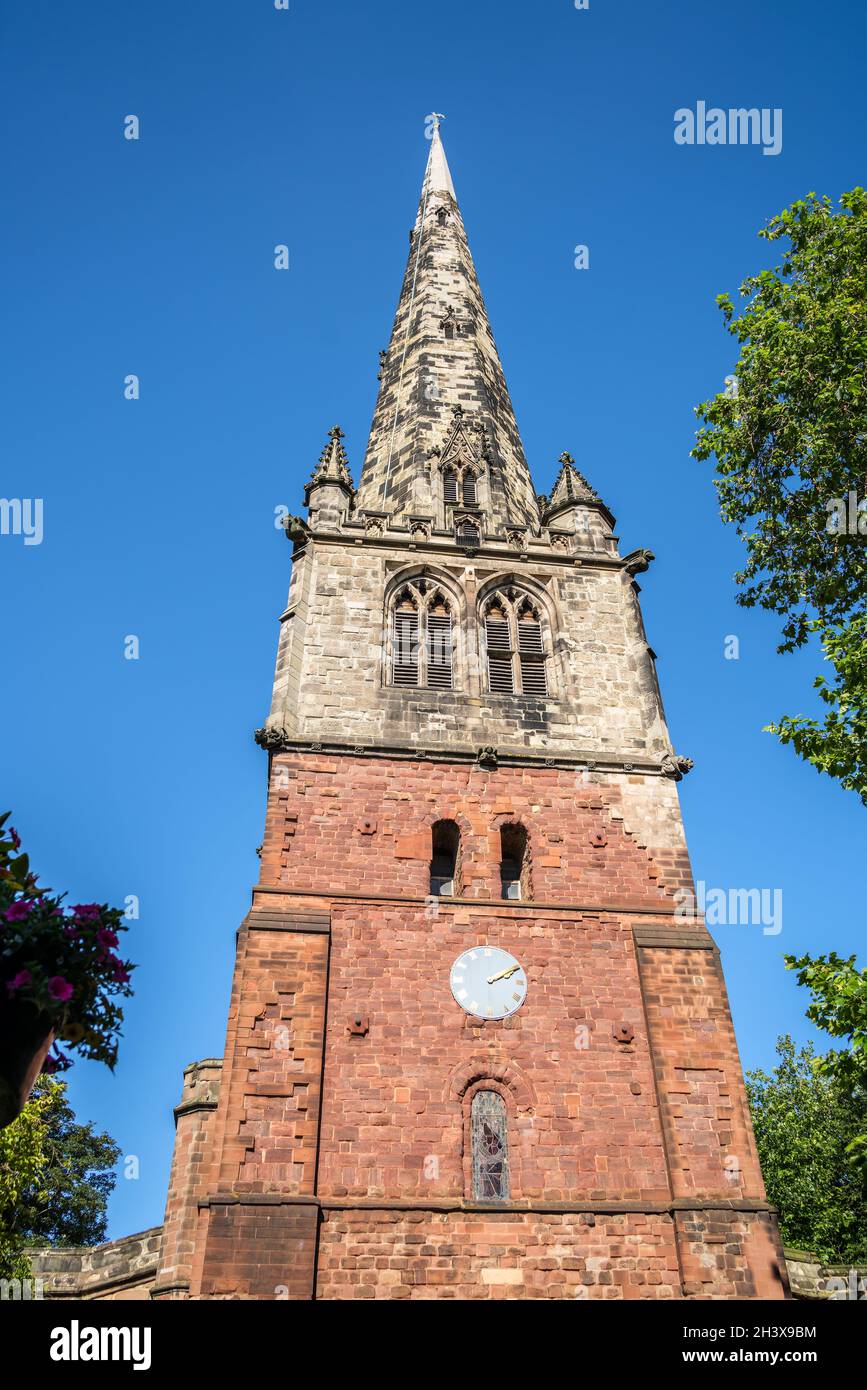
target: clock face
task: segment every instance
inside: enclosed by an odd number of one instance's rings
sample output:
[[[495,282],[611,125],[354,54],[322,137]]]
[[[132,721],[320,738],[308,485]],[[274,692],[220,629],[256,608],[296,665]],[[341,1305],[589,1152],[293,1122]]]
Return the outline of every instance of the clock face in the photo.
[[[517,960],[507,952],[497,947],[477,946],[463,952],[454,963],[451,971],[450,982],[453,995],[458,1004],[468,1013],[482,1018],[501,1019],[514,1013],[524,1001],[527,989],[526,974]]]

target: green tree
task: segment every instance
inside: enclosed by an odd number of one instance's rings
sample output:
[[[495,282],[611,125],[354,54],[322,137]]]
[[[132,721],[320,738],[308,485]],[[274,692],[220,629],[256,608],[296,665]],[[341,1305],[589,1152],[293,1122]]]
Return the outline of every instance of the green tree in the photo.
[[[42,1110],[44,1165],[37,1180],[24,1186],[19,1197],[16,1227],[30,1244],[42,1242],[53,1245],[72,1246],[97,1244],[106,1237],[107,1203],[116,1183],[115,1167],[122,1151],[108,1133],[97,1133],[90,1123],[78,1123],[67,1098],[65,1083],[42,1077],[34,1093],[47,1102]]]
[[[20,1115],[0,1132],[0,1279],[24,1279],[30,1276],[30,1264],[24,1251],[25,1237],[17,1223],[20,1203],[25,1193],[39,1194],[41,1177],[47,1162],[44,1147],[46,1129],[42,1118],[52,1102],[49,1094],[41,1094],[30,1099]]]
[[[786,955],[786,968],[798,971],[797,982],[811,991],[813,999],[806,1012],[809,1019],[818,1027],[833,1037],[845,1040],[846,1045],[816,1060],[814,1065],[819,1073],[837,1083],[840,1089],[854,1098],[854,1103],[860,1107],[861,1127],[851,1138],[850,1155],[867,1172],[867,969],[857,970],[855,955],[842,959],[834,951],[819,957]]]
[[[787,241],[780,264],[747,278],[739,291],[746,304],[739,318],[727,293],[717,299],[740,354],[727,389],[696,408],[702,421],[693,455],[701,461],[714,456],[720,512],[746,542],[746,564],[735,576],[740,606],[760,606],[782,617],[780,652],[790,652],[816,639],[834,673],[813,682],[825,707],[824,719],[786,714],[767,727],[805,759],[867,800],[867,420],[867,194],[859,187],[841,196],[839,208],[811,193],[772,219],[759,235],[769,242]]]
[[[785,1244],[812,1252],[828,1262],[855,1262],[867,1259],[867,1184],[863,1170],[852,1159],[850,1143],[864,1128],[865,1108],[848,1087],[817,1067],[812,1044],[797,1052],[790,1036],[781,1036],[777,1042],[778,1064],[770,1075],[760,1070],[747,1073],[746,1083],[761,1166],[770,1200],[779,1208],[781,1231]]]

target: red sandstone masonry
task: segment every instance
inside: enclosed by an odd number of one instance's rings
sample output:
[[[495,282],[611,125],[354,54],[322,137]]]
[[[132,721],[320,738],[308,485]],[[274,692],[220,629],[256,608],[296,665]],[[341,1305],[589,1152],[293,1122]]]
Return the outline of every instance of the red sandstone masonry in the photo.
[[[304,753],[274,760],[260,889],[240,935],[221,1097],[206,1180],[200,1188],[192,1296],[307,1299],[322,1298],[781,1297],[775,1221],[766,1214],[729,1012],[717,957],[702,926],[675,918],[672,890],[687,880],[686,859],[652,853],[623,829],[616,787],[586,787],[562,769],[499,768]],[[529,977],[527,1003],[511,1020],[483,1023],[469,1018],[450,997],[449,966],[471,941],[504,946],[519,957]],[[480,1083],[498,1090],[508,1106],[512,1202],[534,1210],[466,1211],[471,1169],[467,1137],[469,1100]],[[462,898],[427,901],[431,824],[452,817],[462,827]],[[520,820],[529,833],[533,900],[507,905],[499,897],[499,827]],[[631,1041],[615,1039],[624,1024]]]
[[[624,831],[620,788],[615,784],[585,785],[577,772],[563,769],[506,767],[491,771],[474,765],[334,755],[284,754],[273,759],[267,821],[262,856],[262,883],[316,893],[355,891],[422,896],[429,892],[430,828],[436,819],[454,819],[461,828],[463,897],[499,899],[499,827],[506,821],[520,821],[528,831],[534,899],[573,902],[593,896],[607,902],[631,896],[670,902],[674,890],[692,884],[686,852],[648,849]],[[606,843],[598,848],[593,841],[601,831]]]
[[[400,1213],[376,1211],[331,1211],[322,1225],[317,1296],[321,1299],[463,1300],[680,1298],[680,1279],[670,1216],[593,1216],[510,1213]]]
[[[176,1111],[176,1134],[155,1286],[151,1297],[170,1299],[186,1297],[189,1289],[198,1217],[197,1203],[205,1194],[206,1164],[211,1142],[221,1074],[221,1061],[208,1059],[185,1068],[182,1100]]]

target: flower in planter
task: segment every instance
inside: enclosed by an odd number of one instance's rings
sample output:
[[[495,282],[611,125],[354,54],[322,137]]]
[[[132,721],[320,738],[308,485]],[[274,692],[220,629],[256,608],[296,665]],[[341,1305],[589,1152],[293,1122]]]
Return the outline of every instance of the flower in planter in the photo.
[[[43,1064],[42,1071],[49,1075],[68,1070],[72,1064],[71,1059],[54,1044],[51,1052],[47,1055]]]
[[[95,902],[65,906],[63,896],[39,887],[26,854],[20,853],[20,838],[6,824],[8,813],[0,819],[0,1043],[7,1032],[20,1040],[22,1029],[41,1036],[43,1045],[49,1034],[77,1048],[83,1056],[115,1066],[123,1013],[117,998],[130,995],[132,963],[117,954],[121,933],[128,929],[121,911]],[[71,1063],[59,1052],[47,1063],[54,1071]]]

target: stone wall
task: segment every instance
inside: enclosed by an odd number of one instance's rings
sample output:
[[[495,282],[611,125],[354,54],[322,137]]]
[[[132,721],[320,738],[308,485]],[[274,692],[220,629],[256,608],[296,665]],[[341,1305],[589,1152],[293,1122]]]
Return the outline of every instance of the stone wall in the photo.
[[[816,1256],[808,1252],[786,1248],[784,1252],[793,1296],[798,1299],[815,1300],[832,1299],[836,1301],[867,1300],[867,1265],[834,1265],[825,1263]]]
[[[587,1241],[588,1217],[616,1215],[621,1224],[597,1230],[591,1256],[629,1276],[612,1287],[654,1289],[648,1296],[746,1297],[785,1290],[775,1231],[759,1173],[717,950],[702,924],[675,916],[674,886],[690,880],[685,852],[651,846],[627,825],[622,805],[633,789],[626,778],[586,787],[564,768],[497,767],[309,752],[274,755],[261,881],[240,935],[221,1094],[201,1183],[190,1291],[192,1297],[311,1297],[320,1278],[323,1297],[337,1297],[341,1274],[397,1208],[409,1207],[433,1234],[421,1244],[454,1249],[463,1287],[518,1289],[507,1274],[499,1283],[465,1242],[471,1196],[467,1106],[479,1085],[502,1094],[509,1122],[511,1200],[498,1213],[516,1246],[532,1230],[531,1262],[553,1260],[561,1273],[590,1267],[558,1265],[559,1224],[570,1226],[568,1259],[581,1261],[573,1241]],[[506,948],[520,959],[528,979],[527,1003],[509,1019],[483,1021],[464,1012],[450,995],[449,976],[455,957],[473,943]],[[459,897],[430,897],[431,825],[453,817],[462,833]],[[517,821],[528,829],[530,899],[504,901],[499,894],[500,827]],[[653,1257],[679,1269],[676,1286],[643,1278],[659,1267],[620,1264],[621,1232],[638,1246],[652,1228],[651,1244],[673,1246]],[[389,1277],[362,1283],[388,1298],[396,1267],[373,1264]],[[439,1262],[415,1289],[451,1286]],[[607,1282],[586,1283],[588,1297],[612,1297]],[[316,1259],[319,1223],[330,1261]],[[657,777],[651,790],[674,788]]]
[[[28,1251],[34,1279],[43,1281],[44,1297],[50,1299],[86,1299],[140,1300],[149,1298],[156,1274],[162,1228],[158,1227],[117,1240],[91,1247],[71,1248],[51,1248]]]

